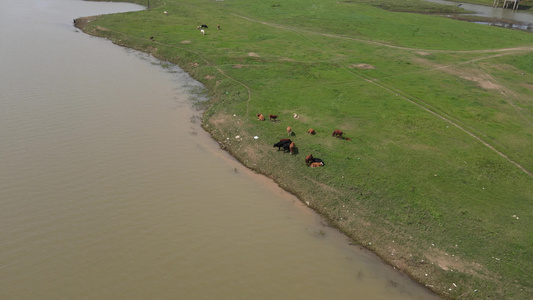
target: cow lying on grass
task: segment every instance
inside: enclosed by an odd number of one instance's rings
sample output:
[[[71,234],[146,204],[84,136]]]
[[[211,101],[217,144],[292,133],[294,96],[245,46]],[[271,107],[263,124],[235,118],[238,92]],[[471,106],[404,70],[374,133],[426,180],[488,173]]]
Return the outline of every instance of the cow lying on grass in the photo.
[[[322,162],[312,162],[310,166],[312,168],[324,166],[324,163]]]
[[[325,165],[323,161],[319,158],[314,158],[312,154],[310,154],[305,158],[305,162],[307,166],[312,166],[314,163],[315,165],[314,167],[320,166],[324,166]],[[319,164],[321,165],[318,165]]]

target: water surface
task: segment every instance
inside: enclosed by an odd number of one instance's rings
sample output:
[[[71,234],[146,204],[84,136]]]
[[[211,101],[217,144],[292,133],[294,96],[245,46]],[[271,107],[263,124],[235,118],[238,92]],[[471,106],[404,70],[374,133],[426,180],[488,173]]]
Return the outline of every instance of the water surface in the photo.
[[[473,12],[471,15],[490,18],[494,19],[505,20],[509,20],[527,24],[533,24],[533,14],[517,10],[513,10],[509,8],[496,7],[472,4],[453,1],[443,0],[424,0],[431,2],[441,4],[458,6],[468,11]],[[503,1],[500,1],[500,5],[501,5]]]

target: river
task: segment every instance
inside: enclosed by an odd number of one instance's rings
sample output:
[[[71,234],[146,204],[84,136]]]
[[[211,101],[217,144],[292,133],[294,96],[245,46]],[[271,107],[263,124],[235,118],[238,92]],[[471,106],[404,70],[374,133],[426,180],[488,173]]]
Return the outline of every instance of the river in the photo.
[[[145,54],[119,47],[106,40],[89,36],[73,28],[73,19],[83,16],[143,9],[137,5],[71,0],[1,0],[0,8],[0,91],[0,299],[438,299],[432,293],[360,247],[351,245],[345,236],[323,224],[322,219],[293,196],[283,191],[271,181],[246,169],[221,149],[200,126],[198,114],[191,104],[203,87],[177,68],[158,61]]]

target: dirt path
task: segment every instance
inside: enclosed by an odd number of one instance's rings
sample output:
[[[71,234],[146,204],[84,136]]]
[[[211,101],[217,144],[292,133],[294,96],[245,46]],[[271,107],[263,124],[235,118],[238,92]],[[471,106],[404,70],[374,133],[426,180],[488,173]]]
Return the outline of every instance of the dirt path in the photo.
[[[458,64],[466,64],[486,59],[525,52],[533,52],[533,46],[496,49],[459,51],[455,50],[433,50],[413,48],[396,46],[380,42],[366,40],[332,34],[323,33],[306,30],[292,28],[288,26],[261,21],[252,19],[241,15],[233,14],[235,16],[246,20],[281,29],[293,31],[297,33],[304,33],[324,36],[339,39],[344,39],[356,41],[363,43],[378,45],[391,48],[420,52],[435,53],[496,53],[496,54],[470,60]],[[507,155],[500,151],[477,135],[441,114],[437,113],[435,109],[426,102],[420,99],[416,99],[401,90],[392,87],[388,87],[381,83],[375,78],[368,77],[356,72],[352,69],[349,69],[342,65],[338,65],[353,75],[393,94],[421,108],[431,114],[445,121],[459,129],[499,155],[528,175],[533,177],[532,173],[514,160],[510,159]],[[434,69],[452,68],[455,65],[445,65]],[[517,109],[512,101],[509,103],[516,109]],[[497,83],[495,79],[491,78]]]
[[[257,20],[244,16],[232,13],[235,16],[247,20],[251,22],[258,23],[268,26],[290,31],[323,36],[339,39],[343,39],[361,42],[361,43],[372,44],[392,48],[404,50],[416,51],[420,51],[442,53],[496,53],[512,51],[533,51],[533,46],[516,47],[510,48],[493,49],[471,50],[432,50],[397,46],[381,42],[355,38],[341,35],[323,33],[314,31],[306,30],[278,24],[262,21]]]

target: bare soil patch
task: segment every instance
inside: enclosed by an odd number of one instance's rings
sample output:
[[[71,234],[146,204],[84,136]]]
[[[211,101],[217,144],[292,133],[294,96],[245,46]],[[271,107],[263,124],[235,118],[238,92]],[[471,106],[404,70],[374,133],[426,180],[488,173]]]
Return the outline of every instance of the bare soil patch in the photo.
[[[361,63],[362,64],[354,64],[350,65],[351,68],[366,69],[375,69],[375,67],[373,65]]]
[[[487,77],[485,76],[481,75],[475,76],[477,75],[462,75],[461,78],[475,82],[476,82],[479,87],[486,89],[501,89],[501,86],[498,84],[489,80],[489,79],[483,77]]]
[[[414,60],[419,63],[432,67],[432,70],[438,70],[449,74],[454,75],[466,80],[474,82],[480,87],[484,89],[499,90],[503,90],[503,87],[493,78],[488,74],[478,69],[474,69],[465,67],[461,67],[454,65],[442,65],[431,62],[425,59],[419,58],[415,58]]]
[[[247,56],[256,57],[260,57],[257,53],[251,52],[247,54],[249,55]]]

